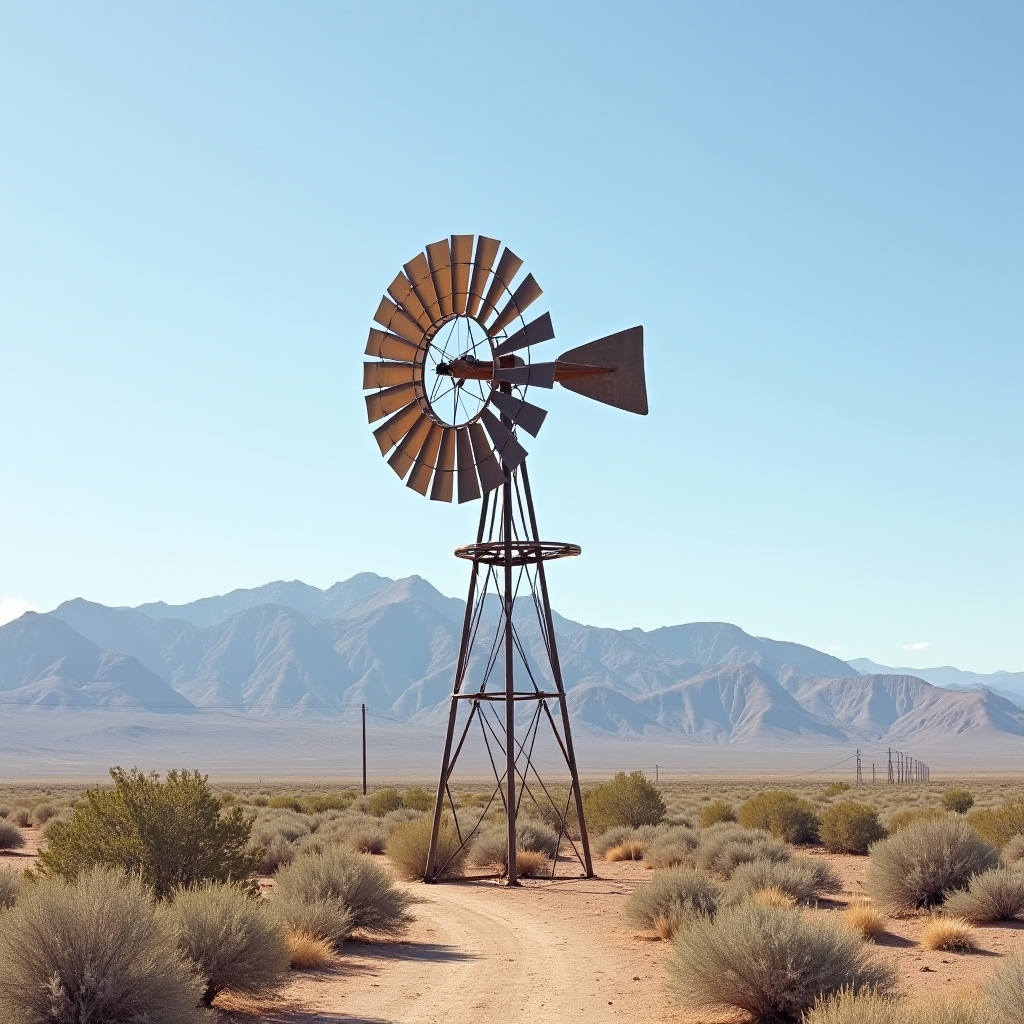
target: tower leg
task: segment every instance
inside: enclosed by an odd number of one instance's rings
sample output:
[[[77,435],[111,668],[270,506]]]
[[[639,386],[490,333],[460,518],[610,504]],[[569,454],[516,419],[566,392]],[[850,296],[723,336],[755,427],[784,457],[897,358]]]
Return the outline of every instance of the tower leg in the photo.
[[[512,493],[511,474],[503,485],[503,537],[505,549],[504,582],[505,626],[504,644],[505,664],[505,731],[507,786],[507,876],[506,883],[509,887],[518,885],[516,854],[516,754],[515,731],[514,667],[513,609],[514,601],[512,554]]]

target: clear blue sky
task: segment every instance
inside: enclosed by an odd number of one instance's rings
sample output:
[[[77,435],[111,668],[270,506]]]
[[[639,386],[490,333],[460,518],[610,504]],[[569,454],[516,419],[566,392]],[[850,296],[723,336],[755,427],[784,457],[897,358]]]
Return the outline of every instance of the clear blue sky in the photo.
[[[544,533],[583,544],[584,556],[551,571],[555,607],[577,620],[618,627],[726,619],[752,632],[892,664],[1024,669],[1023,293],[1024,8],[1018,3],[258,3],[4,3],[0,4],[0,594],[46,609],[77,595],[109,603],[181,601],[284,577],[324,586],[359,571],[425,576],[448,594],[463,594],[467,568],[450,551],[472,537],[476,506],[434,505],[399,484],[380,456],[364,419],[360,357],[377,299],[402,263],[427,243],[455,232],[486,233],[509,242],[540,281],[559,336],[551,353],[640,322],[646,329],[651,416],[633,418],[558,389],[530,461]]]

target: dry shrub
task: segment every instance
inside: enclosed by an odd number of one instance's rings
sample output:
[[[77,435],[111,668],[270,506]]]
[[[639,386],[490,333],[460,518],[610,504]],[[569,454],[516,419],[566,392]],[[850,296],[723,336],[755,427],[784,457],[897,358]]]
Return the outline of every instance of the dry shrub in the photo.
[[[375,817],[383,818],[388,813],[403,807],[403,799],[401,793],[392,786],[384,789],[376,791],[369,796],[367,806],[369,813]]]
[[[655,872],[651,880],[638,886],[625,903],[624,915],[627,921],[636,926],[657,931],[665,939],[695,920],[712,917],[717,911],[720,893],[717,885],[704,873],[688,868],[675,868]]]
[[[624,842],[612,847],[605,852],[604,859],[609,862],[628,861],[637,861],[643,859],[644,851],[644,846],[639,840],[628,840]]]
[[[344,841],[346,846],[354,852],[368,854],[383,854],[387,846],[387,837],[384,830],[377,821],[373,821],[354,827],[348,832]]]
[[[727,879],[739,865],[757,860],[787,861],[791,855],[788,847],[759,830],[750,830],[739,827],[718,826],[708,830],[702,838],[693,860],[698,868],[715,872]]]
[[[795,902],[811,902],[823,894],[841,892],[841,882],[825,861],[801,857],[786,861],[755,860],[738,866],[733,873],[725,889],[725,902],[734,905],[762,890],[776,889],[787,894]]]
[[[71,883],[58,879],[46,879],[26,888],[13,907],[4,913],[0,936],[0,1019],[7,1024],[97,1024],[144,1021],[148,1024],[198,1024],[212,1020],[209,1012],[198,1008],[204,986],[179,956],[164,926],[158,921],[150,892],[138,880],[111,869],[93,868]]]
[[[391,936],[401,934],[412,921],[407,909],[412,902],[411,896],[398,888],[385,870],[364,856],[336,848],[331,848],[319,853],[301,856],[277,874],[276,894],[283,908],[290,911],[305,906],[319,909],[323,905],[347,912],[351,917],[350,929]],[[300,914],[295,919],[287,918],[286,923],[293,929],[306,931],[316,937],[337,941],[337,936],[320,932],[302,920]]]
[[[642,772],[635,771],[629,774],[618,772],[611,781],[600,784],[585,794],[584,807],[586,819],[596,831],[601,832],[618,825],[636,828],[643,825],[655,825],[662,821],[666,812],[666,806],[658,789],[646,779]]]
[[[202,886],[175,893],[170,906],[163,911],[180,953],[194,964],[205,985],[203,1000],[208,1006],[219,993],[226,990],[249,995],[260,995],[274,990],[284,983],[289,964],[284,927],[271,908],[261,899],[253,899],[236,885],[209,883]]]
[[[961,918],[948,916],[933,916],[923,931],[920,942],[923,947],[930,950],[965,951],[975,948],[976,936],[973,928],[969,922]]]
[[[317,938],[304,932],[289,930],[286,939],[290,968],[297,970],[316,970],[331,966],[335,961],[335,952],[333,944],[323,939]]]
[[[21,889],[22,883],[22,877],[17,871],[5,868],[0,868],[0,911],[13,905]]]
[[[997,866],[999,856],[960,816],[951,815],[938,819],[922,819],[872,846],[866,888],[875,903],[891,913],[906,913],[940,904],[948,891],[966,885],[973,875]]]
[[[1006,801],[1001,807],[974,811],[968,817],[968,821],[982,837],[1000,850],[1016,836],[1024,834],[1024,799]]]
[[[759,829],[770,833],[783,842],[795,844],[813,842],[817,839],[818,820],[810,804],[792,792],[779,790],[760,793],[745,802],[739,809],[738,822],[747,829]]]
[[[295,858],[297,851],[295,846],[282,835],[275,835],[267,846],[250,847],[259,852],[261,859],[256,869],[259,874],[268,875],[272,874],[282,866],[290,863]]]
[[[797,900],[790,894],[774,886],[765,888],[754,891],[751,898],[761,906],[787,909],[794,908],[797,904]]]
[[[670,985],[677,998],[688,1007],[730,1006],[764,1019],[794,1019],[821,997],[848,988],[856,993],[869,988],[885,994],[896,984],[894,968],[872,960],[860,938],[835,921],[816,920],[797,911],[767,907],[749,901],[734,908],[720,911],[713,920],[698,920],[676,937],[674,955],[669,963]]]
[[[719,799],[712,801],[701,809],[699,815],[699,823],[702,828],[707,828],[715,824],[726,822],[735,822],[737,818],[733,806],[726,801]]]
[[[826,800],[845,792],[848,792],[851,788],[850,783],[840,782],[835,782],[825,787],[821,794],[821,799]]]
[[[28,810],[24,808],[18,808],[9,815],[7,821],[21,828],[27,828],[30,823],[30,815]]]
[[[433,818],[428,816],[397,826],[387,840],[386,851],[390,861],[399,875],[408,880],[422,879],[425,874]],[[435,872],[435,878],[453,878],[463,875],[466,853],[450,817],[443,815],[439,827]]]
[[[24,846],[26,841],[20,828],[6,820],[0,820],[0,850],[6,850],[19,849]]]
[[[819,1002],[803,1019],[803,1024],[991,1024],[984,1004],[976,998],[943,999],[920,1002],[903,1001],[870,992],[858,994],[846,991]]]
[[[869,845],[885,837],[886,831],[879,821],[877,811],[869,805],[854,801],[843,801],[834,805],[824,812],[819,823],[818,835],[821,842],[829,851],[837,853],[867,854]]]
[[[854,900],[847,907],[842,916],[843,923],[848,927],[858,932],[866,939],[875,939],[887,932],[886,917],[865,900]]]
[[[518,876],[526,878],[537,877],[549,870],[550,861],[542,852],[527,850],[516,850],[516,868]]]
[[[944,909],[949,913],[976,924],[1000,920],[1011,920],[1024,917],[1024,872],[1002,868],[989,871],[974,876],[966,889],[957,890],[947,895],[944,901]]]
[[[33,826],[40,828],[50,820],[58,815],[57,809],[51,803],[41,803],[34,808],[31,815],[31,822]]]
[[[974,797],[967,789],[955,787],[945,792],[942,797],[942,805],[945,810],[960,814],[965,814],[974,806]]]
[[[695,853],[700,843],[700,834],[695,830],[685,826],[673,826],[653,841],[645,851],[644,858],[648,866],[656,869],[680,866],[693,866]]]
[[[1015,865],[1024,860],[1024,835],[1016,835],[1011,838],[1001,850],[1001,860],[1007,865]]]
[[[603,858],[608,850],[625,842],[640,839],[637,830],[628,826],[615,826],[598,834],[591,842],[592,851]]]
[[[548,858],[554,858],[558,845],[558,836],[556,832],[543,822],[529,819],[516,820],[517,849],[522,851],[542,853]]]
[[[985,988],[987,1002],[997,1024],[1020,1024],[1024,1002],[1024,954],[1007,959],[996,969]]]

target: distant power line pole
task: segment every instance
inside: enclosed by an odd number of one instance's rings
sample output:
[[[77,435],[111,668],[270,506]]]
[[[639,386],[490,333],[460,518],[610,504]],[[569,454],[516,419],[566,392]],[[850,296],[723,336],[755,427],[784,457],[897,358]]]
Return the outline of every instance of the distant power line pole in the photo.
[[[872,764],[872,785],[874,786],[876,783],[876,767],[874,761]]]
[[[863,782],[862,777],[862,767],[860,750],[857,748],[856,755],[856,785],[861,786]]]
[[[888,784],[894,784],[894,773],[891,747],[888,750]]]
[[[361,707],[362,739],[362,792],[365,797],[367,791],[367,770],[366,747],[366,705],[362,702]]]

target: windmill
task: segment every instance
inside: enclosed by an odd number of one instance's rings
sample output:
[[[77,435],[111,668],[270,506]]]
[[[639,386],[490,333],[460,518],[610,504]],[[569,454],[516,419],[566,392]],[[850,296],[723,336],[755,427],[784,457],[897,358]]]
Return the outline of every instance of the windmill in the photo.
[[[643,358],[643,327],[637,326],[566,351],[553,361],[533,361],[533,348],[555,337],[549,312],[527,321],[525,314],[543,292],[532,275],[518,276],[524,262],[496,238],[455,235],[430,245],[403,266],[377,307],[365,352],[363,386],[369,422],[382,455],[407,486],[439,502],[482,500],[476,542],[455,550],[472,568],[424,876],[426,881],[443,881],[450,863],[475,839],[491,806],[503,806],[507,826],[506,867],[494,875],[517,885],[516,822],[524,796],[545,810],[558,831],[558,850],[566,843],[588,878],[593,873],[581,793],[545,573],[546,561],[581,554],[578,545],[540,540],[521,433],[537,436],[548,413],[525,397],[533,390],[561,386],[602,403],[645,416],[648,410]],[[471,730],[479,726],[496,781],[488,803],[461,818],[449,781]],[[571,779],[566,793],[545,784],[533,754],[539,731],[550,727]],[[541,656],[533,658],[524,644],[522,615],[515,616],[517,602],[533,606]],[[454,831],[456,848],[439,855],[439,835],[444,817]],[[517,709],[529,707],[528,724],[517,729]]]

